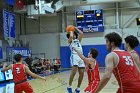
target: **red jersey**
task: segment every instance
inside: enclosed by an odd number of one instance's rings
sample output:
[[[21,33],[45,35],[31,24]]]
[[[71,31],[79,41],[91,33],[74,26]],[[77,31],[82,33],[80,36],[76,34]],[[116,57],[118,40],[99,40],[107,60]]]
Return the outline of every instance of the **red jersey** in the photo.
[[[12,72],[13,76],[13,80],[15,84],[16,83],[23,81],[26,81],[27,79],[26,74],[24,70],[24,65],[22,64],[13,64]]]
[[[88,76],[88,82],[90,83],[94,81],[100,81],[99,71],[98,66],[98,64],[95,60],[95,65],[94,69],[93,69],[88,66],[86,68]]]
[[[130,53],[126,51],[112,51],[116,53],[119,59],[119,64],[118,62],[117,68],[116,66],[113,70],[114,75],[116,78],[120,87],[125,86],[123,85],[130,82],[134,82],[132,81],[137,82],[138,81],[139,82],[140,81],[139,77],[138,72],[135,65],[134,66],[134,61]]]

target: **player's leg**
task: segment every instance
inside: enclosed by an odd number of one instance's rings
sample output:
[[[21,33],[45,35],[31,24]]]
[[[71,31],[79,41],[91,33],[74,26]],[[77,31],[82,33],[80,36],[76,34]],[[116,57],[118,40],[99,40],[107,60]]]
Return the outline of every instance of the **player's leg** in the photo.
[[[84,75],[84,71],[85,65],[82,59],[78,56],[77,59],[79,60],[78,63],[78,69],[79,75],[77,88],[75,90],[76,93],[79,93],[80,92],[80,88]]]
[[[25,93],[33,93],[33,89],[32,88],[29,84],[28,82],[24,82],[23,84],[22,82],[22,88]]]
[[[83,80],[84,74],[84,67],[78,67],[79,76],[78,79],[78,84],[76,89],[75,90],[76,93],[79,93],[80,91],[80,87]]]
[[[75,75],[76,75],[77,69],[78,67],[76,65],[72,67],[72,69],[69,80],[69,86],[71,86]]]
[[[67,89],[68,93],[72,93],[72,84],[74,77],[76,74],[77,70],[77,66],[72,66],[72,68],[69,80],[69,87]]]
[[[22,88],[20,84],[18,84],[14,86],[14,93],[22,93]]]
[[[72,93],[72,84],[74,77],[76,74],[78,67],[77,55],[73,55],[75,54],[71,55],[70,59],[72,68],[69,80],[69,87],[67,89],[68,93]]]
[[[78,83],[77,87],[80,88],[84,75],[84,67],[79,67],[78,70],[79,74]]]

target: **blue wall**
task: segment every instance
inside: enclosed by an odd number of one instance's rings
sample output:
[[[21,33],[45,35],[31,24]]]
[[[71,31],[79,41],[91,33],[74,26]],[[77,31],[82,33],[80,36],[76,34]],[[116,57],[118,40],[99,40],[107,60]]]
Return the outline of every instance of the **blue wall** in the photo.
[[[136,49],[135,47],[135,51],[137,51],[140,56],[140,44]]]
[[[87,45],[83,46],[83,52],[86,57],[88,53],[90,48],[96,48],[97,49],[99,54],[97,58],[97,60],[99,64],[100,67],[104,67],[105,65],[105,58],[108,53],[107,49],[106,51],[106,46],[104,45]],[[64,47],[60,47],[60,51],[61,65],[62,68],[70,68],[71,67],[70,64],[70,50],[68,46],[62,46]],[[140,44],[135,50],[140,54]],[[123,45],[119,48],[124,49],[124,45]]]

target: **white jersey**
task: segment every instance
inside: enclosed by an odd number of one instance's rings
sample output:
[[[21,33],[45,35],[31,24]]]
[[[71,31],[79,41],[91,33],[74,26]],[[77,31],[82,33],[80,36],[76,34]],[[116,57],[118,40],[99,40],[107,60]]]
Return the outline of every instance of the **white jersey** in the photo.
[[[77,50],[83,54],[82,46],[79,40],[77,39],[76,39],[72,40],[72,42],[70,44],[71,54],[77,54],[77,52],[76,52],[71,48],[73,47]]]

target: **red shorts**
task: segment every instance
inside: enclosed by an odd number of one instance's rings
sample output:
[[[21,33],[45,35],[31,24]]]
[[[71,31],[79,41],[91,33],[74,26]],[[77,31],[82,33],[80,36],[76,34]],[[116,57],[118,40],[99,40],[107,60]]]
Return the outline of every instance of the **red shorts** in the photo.
[[[140,81],[136,81],[134,82],[130,82],[123,84],[123,87],[120,87],[117,92],[118,93],[140,93]]]
[[[90,83],[84,91],[86,93],[86,92],[89,93],[87,92],[94,93],[97,88],[99,84],[99,81],[94,81]]]
[[[24,83],[16,84],[14,87],[14,93],[22,93],[23,90],[25,93],[33,93],[33,89],[32,88],[29,84],[28,82],[22,82]]]

